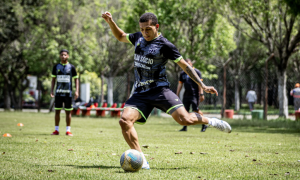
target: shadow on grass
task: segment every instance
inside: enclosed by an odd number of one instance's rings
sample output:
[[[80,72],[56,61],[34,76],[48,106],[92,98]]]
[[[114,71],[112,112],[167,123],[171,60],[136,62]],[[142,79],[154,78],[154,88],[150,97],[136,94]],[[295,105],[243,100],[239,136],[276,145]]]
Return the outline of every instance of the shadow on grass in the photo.
[[[88,166],[72,165],[52,165],[55,166],[67,166],[76,168],[80,169],[87,168],[105,169],[108,169],[121,168],[120,166],[108,166],[100,165],[92,166]],[[179,170],[188,169],[188,167],[179,167],[173,168],[175,167],[171,168],[173,167],[167,168],[154,168],[156,167],[152,168],[152,166],[150,170],[152,169],[159,170]],[[129,172],[124,172],[123,170],[121,171],[116,171],[116,173],[131,173]],[[146,171],[145,169],[144,171]]]
[[[120,168],[120,166],[106,166],[102,165],[88,166],[73,165],[54,165],[57,166],[67,166],[81,169],[84,168],[93,168],[100,169],[98,168],[103,169],[109,169]]]
[[[39,135],[44,136],[51,136],[51,133],[47,133],[35,134],[24,133],[24,135],[35,136]]]

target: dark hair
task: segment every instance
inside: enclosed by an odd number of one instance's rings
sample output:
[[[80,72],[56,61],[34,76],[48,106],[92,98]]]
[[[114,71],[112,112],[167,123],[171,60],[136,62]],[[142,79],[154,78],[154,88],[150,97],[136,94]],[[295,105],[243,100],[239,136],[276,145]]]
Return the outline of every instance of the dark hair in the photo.
[[[155,14],[151,13],[144,13],[140,18],[139,22],[147,22],[151,20],[151,25],[154,25],[154,27],[157,23],[158,25],[158,20]]]
[[[69,51],[65,49],[62,49],[59,54],[63,53],[61,52],[67,52],[65,53],[69,54]]]

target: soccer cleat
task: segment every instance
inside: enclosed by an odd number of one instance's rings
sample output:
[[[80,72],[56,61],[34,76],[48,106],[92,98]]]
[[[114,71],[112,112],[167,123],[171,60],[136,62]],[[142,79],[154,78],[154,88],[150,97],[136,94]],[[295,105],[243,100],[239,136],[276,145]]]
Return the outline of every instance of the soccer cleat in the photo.
[[[202,127],[201,132],[205,132],[208,126],[206,125],[202,125]]]
[[[226,122],[222,120],[220,120],[217,118],[210,118],[209,124],[215,128],[219,130],[224,132],[231,133],[231,126]]]
[[[59,131],[55,130],[51,135],[59,135]]]
[[[145,163],[143,163],[142,169],[144,169],[149,170],[150,168],[149,163],[147,162]]]
[[[67,131],[66,134],[68,136],[73,136],[73,134],[69,131]]]

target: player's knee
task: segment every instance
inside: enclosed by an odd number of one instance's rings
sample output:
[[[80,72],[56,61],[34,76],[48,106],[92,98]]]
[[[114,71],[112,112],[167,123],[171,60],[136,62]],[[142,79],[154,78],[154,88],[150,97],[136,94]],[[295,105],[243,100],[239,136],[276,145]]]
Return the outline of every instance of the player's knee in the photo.
[[[126,129],[132,126],[133,124],[131,119],[129,118],[131,117],[123,116],[122,116],[119,121],[119,123],[122,129]]]
[[[184,126],[188,126],[193,124],[193,121],[191,116],[189,115],[184,115],[186,116],[181,116],[180,118],[181,120],[179,124]]]

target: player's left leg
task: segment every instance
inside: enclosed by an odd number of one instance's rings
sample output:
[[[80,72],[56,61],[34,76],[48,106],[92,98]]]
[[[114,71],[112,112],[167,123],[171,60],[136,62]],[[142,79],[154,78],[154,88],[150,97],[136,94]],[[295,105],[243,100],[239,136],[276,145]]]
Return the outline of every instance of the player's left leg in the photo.
[[[171,114],[175,121],[181,125],[185,125],[189,126],[190,125],[205,124],[209,124],[215,128],[221,131],[229,133],[231,132],[231,127],[227,122],[220,120],[216,118],[209,118],[201,115],[197,113],[189,113],[182,107],[181,107],[177,109]]]
[[[55,131],[50,135],[59,135],[59,129],[60,117],[60,113],[63,106],[62,107],[63,102],[62,97],[56,96],[55,97]]]
[[[69,136],[73,136],[73,134],[71,132],[71,111],[65,110],[66,116],[66,126],[67,124],[66,129],[66,135]]]
[[[160,94],[156,106],[159,107],[167,113],[169,113],[175,120],[177,122],[181,125],[185,126],[201,124],[209,124],[214,127],[220,130],[221,131],[229,133],[231,132],[231,128],[230,126],[227,122],[220,120],[216,118],[209,118],[199,115],[201,114],[195,113],[188,113],[185,108],[184,108],[182,103],[176,94],[169,89],[163,89],[163,90]]]

